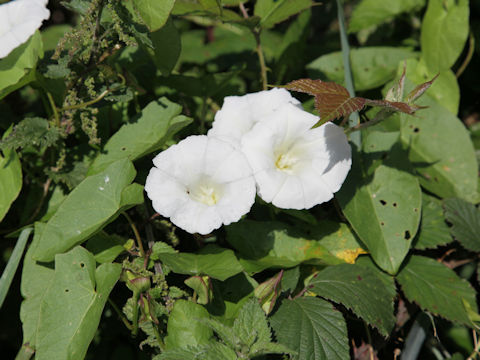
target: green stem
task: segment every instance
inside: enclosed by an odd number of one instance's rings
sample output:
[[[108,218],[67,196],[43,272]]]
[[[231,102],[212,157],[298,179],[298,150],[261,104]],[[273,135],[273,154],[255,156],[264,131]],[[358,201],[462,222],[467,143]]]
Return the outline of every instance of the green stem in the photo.
[[[47,92],[47,96],[51,107],[52,109],[55,121],[55,125],[58,127],[60,127],[60,118],[58,112],[58,110],[56,106],[53,98],[50,92]]]
[[[146,254],[144,250],[142,241],[139,233],[137,228],[134,223],[130,217],[126,212],[122,212],[123,216],[126,218],[130,225],[134,234],[136,239],[137,245],[140,251],[142,257],[145,257],[145,253]]]
[[[472,59],[475,48],[475,39],[473,35],[472,31],[470,31],[469,40],[469,48],[466,57],[456,73],[456,78],[459,78],[465,70],[468,65]]]
[[[350,49],[346,32],[345,20],[343,10],[343,5],[341,0],[336,0],[338,13],[337,11],[340,33],[341,46],[342,50],[345,80],[346,87],[349,92],[351,97],[355,97],[355,93],[352,74],[351,70],[350,57]],[[349,120],[349,127],[355,127],[360,123],[359,118],[358,112],[355,112],[350,115]],[[360,132],[356,132],[350,135],[351,140],[360,150],[361,144],[361,137]]]
[[[156,325],[154,324],[152,324],[152,328],[154,332],[154,334],[156,338],[160,348],[163,352],[165,349],[165,345],[161,337]]]
[[[132,331],[132,336],[135,337],[137,336],[138,332],[138,321],[139,309],[138,305],[139,295],[141,295],[137,292],[134,292],[133,294],[133,298],[134,302],[133,306]]]
[[[100,101],[107,95],[110,93],[120,89],[125,85],[126,81],[125,77],[121,74],[117,74],[121,79],[122,81],[120,85],[112,89],[108,89],[103,91],[98,97],[89,101],[82,103],[64,107],[58,110],[61,112],[77,109],[83,108],[94,104]]]
[[[253,33],[257,44],[256,49],[259,61],[261,73],[262,83],[262,88],[263,90],[267,90],[268,79],[267,76],[267,69],[264,56],[260,38],[260,31],[254,30],[253,29]]]
[[[128,320],[120,310],[116,304],[109,298],[108,297],[108,301],[111,306],[120,318],[127,328],[127,330],[128,328],[131,332],[133,329],[132,323],[131,325]]]

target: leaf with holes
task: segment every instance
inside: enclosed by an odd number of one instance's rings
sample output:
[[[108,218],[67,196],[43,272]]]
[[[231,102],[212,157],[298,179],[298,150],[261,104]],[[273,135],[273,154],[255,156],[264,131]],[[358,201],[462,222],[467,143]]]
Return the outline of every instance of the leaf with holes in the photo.
[[[459,198],[453,198],[444,200],[445,217],[452,225],[450,232],[466,249],[477,252],[480,251],[480,211],[472,204]]]
[[[418,104],[429,106],[418,115],[405,117],[401,123],[401,140],[408,149],[408,158],[417,172],[421,186],[440,197],[459,197],[466,200],[476,199],[477,195],[477,188],[478,166],[473,145],[468,132],[460,119],[448,111],[430,97],[428,93],[419,100]],[[413,84],[406,79],[406,87],[413,88]]]
[[[389,291],[382,281],[372,269],[358,265],[344,264],[334,266],[330,266],[320,272],[311,280],[310,285],[313,286],[310,290],[319,296],[343,305],[352,310],[355,314],[363,319],[369,324],[377,328],[384,336],[388,336],[395,324],[393,300]]]
[[[408,300],[416,302],[421,308],[451,321],[455,321],[470,325],[470,320],[463,304],[462,299],[468,303],[474,311],[478,311],[476,301],[476,295],[475,291],[466,280],[462,279],[452,270],[433,259],[421,256],[412,256],[408,261],[405,266],[397,276],[397,280],[401,286],[404,293]]]
[[[352,169],[341,189],[336,195],[345,216],[359,237],[364,242],[373,258],[379,267],[391,274],[396,274],[404,258],[407,254],[419,224],[421,211],[421,190],[416,177],[398,168],[404,165],[394,161],[394,154],[392,149],[390,164],[381,164],[369,175],[357,152],[354,157]],[[400,154],[399,159],[404,155]]]
[[[315,107],[320,114],[321,120],[313,126],[316,127],[340,117],[344,116],[345,117],[356,111],[362,110],[365,104],[365,99],[357,97],[351,98],[347,89],[340,85],[333,82],[326,82],[319,80],[301,79],[290,82],[284,88],[309,94],[315,96]]]
[[[113,287],[119,278],[121,271],[121,264],[103,264],[96,268],[96,263],[93,255],[80,246],[67,253],[55,256],[55,271],[53,281],[42,301],[36,339],[36,349],[35,358],[39,360],[48,359],[83,359],[87,351],[88,347],[96,332],[104,306]]]
[[[297,352],[298,356],[294,359],[301,360],[342,360],[350,358],[346,324],[341,312],[334,310],[332,304],[322,299],[314,297],[304,297],[299,299],[289,300],[285,299],[270,320],[271,325],[275,332],[278,342]]]
[[[453,241],[453,239],[449,233],[449,229],[445,221],[445,217],[443,213],[442,205],[441,201],[424,193],[422,195],[422,219],[418,235],[414,247],[417,249],[427,249],[435,248]]]

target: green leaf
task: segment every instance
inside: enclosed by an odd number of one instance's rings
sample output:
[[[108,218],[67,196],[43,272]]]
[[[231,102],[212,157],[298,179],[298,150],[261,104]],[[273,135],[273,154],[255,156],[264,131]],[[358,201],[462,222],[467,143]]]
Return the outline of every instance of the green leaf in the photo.
[[[311,280],[310,285],[313,285],[312,291],[316,294],[327,299],[343,305],[352,310],[355,314],[363,319],[369,324],[377,328],[383,336],[388,336],[392,329],[395,323],[393,298],[390,295],[389,291],[375,271],[367,267],[356,265],[344,264],[334,266],[330,266],[320,272]]]
[[[201,252],[197,254],[187,253],[159,253],[158,258],[165,264],[170,267],[173,272],[188,275],[207,275],[213,278],[223,281],[230,277],[240,273],[243,269],[232,250],[221,248],[214,245],[209,245],[203,248]]]
[[[31,118],[26,118],[19,122],[13,129],[13,131],[0,142],[0,149],[12,149],[25,148],[33,145],[34,146],[40,148],[48,147],[54,144],[60,137],[59,129],[49,123],[47,119],[36,117]]]
[[[88,177],[73,190],[62,203],[55,214],[47,223],[40,226],[36,222],[35,229],[35,236],[38,240],[34,253],[33,258],[40,261],[51,261],[57,253],[63,252],[84,241],[114,219],[123,211],[132,206],[143,202],[143,196],[142,187],[137,184],[130,184],[137,173],[129,160],[125,159],[114,162],[105,170],[99,174]]]
[[[134,120],[133,122],[123,125],[108,141],[104,147],[104,153],[99,154],[93,162],[88,171],[88,175],[90,175],[98,173],[117,160],[129,158],[132,161],[161,148],[165,143],[169,139],[182,128],[191,123],[192,120],[180,114],[182,107],[165,98],[161,98],[148,104]]]
[[[426,94],[438,102],[437,103],[448,109],[453,114],[457,114],[460,101],[460,91],[456,76],[452,71],[448,69],[439,73],[429,70],[423,59],[418,60],[414,59],[408,59],[406,62],[406,78],[416,85],[419,85],[436,77],[434,82],[428,90]],[[404,70],[399,67],[397,74]]]
[[[375,272],[378,278],[380,278],[385,286],[385,287],[389,294],[389,295],[393,302],[397,294],[397,291],[394,277],[388,274],[382,270],[378,267],[370,256],[360,256],[355,263],[355,264],[360,266],[367,267]]]
[[[54,279],[54,274],[53,265],[37,263],[32,257],[33,251],[39,238],[34,238],[25,256],[23,265],[21,283],[21,292],[24,299],[21,305],[20,314],[20,318],[22,322],[23,332],[23,344],[27,344],[34,349],[36,346],[36,338],[40,316],[40,311],[41,305],[46,294]],[[45,224],[38,223],[37,226],[41,226]]]
[[[417,179],[407,172],[394,168],[399,164],[382,164],[377,167],[372,174],[367,174],[361,159],[354,153],[352,169],[341,189],[336,195],[345,216],[368,250],[379,267],[391,274],[396,274],[404,258],[407,254],[411,243],[417,231],[420,219],[421,209],[421,191]]]
[[[227,226],[227,241],[239,252],[240,262],[247,272],[258,272],[270,267],[292,267],[304,262],[315,264],[336,264],[344,262],[331,254],[319,241],[307,239],[295,229],[283,223],[277,222],[263,222],[247,220],[246,220]]]
[[[394,47],[364,47],[357,49],[352,49],[350,53],[351,64],[355,89],[359,91],[376,88],[384,84],[395,77],[399,62],[406,59],[417,56],[414,52],[408,48]],[[316,78],[324,79],[344,84],[344,71],[342,63],[342,52],[334,52],[320,57],[307,65],[307,71],[312,78]]]
[[[180,35],[171,18],[162,28],[153,32],[149,35],[153,45],[153,51],[147,47],[143,48],[148,52],[152,54],[154,62],[156,66],[164,76],[168,76],[174,68],[179,58],[181,51],[181,40]]]
[[[468,200],[476,198],[477,188],[478,165],[476,160],[474,148],[467,130],[459,119],[425,94],[417,103],[429,107],[423,110],[416,116],[405,116],[401,124],[401,140],[409,150],[409,160],[416,169],[419,176],[420,185],[439,197],[458,197]]]
[[[440,263],[432,259],[420,256],[412,256],[401,271],[397,276],[397,280],[406,296],[409,300],[417,303],[421,308],[451,321],[455,321],[469,325],[470,321],[462,302],[462,299],[469,303],[473,310],[477,312],[476,295],[475,291],[466,280],[462,279],[452,270]]]
[[[29,40],[15,49],[6,57],[0,60],[0,99],[4,98],[5,96],[31,81],[35,78],[35,70],[36,64],[39,58],[43,57],[42,39],[39,31],[36,31],[29,39]]]
[[[346,324],[341,313],[333,309],[333,307],[328,301],[313,297],[305,297],[292,300],[284,300],[275,314],[271,317],[270,321],[279,342],[298,353],[297,360],[308,360],[312,359],[321,360],[342,360],[350,358]]]
[[[153,360],[236,360],[238,359],[234,351],[226,346],[218,342],[213,343],[209,343],[208,345],[202,346],[182,348],[178,348],[170,350],[165,351],[153,358]]]
[[[133,4],[138,11],[141,17],[151,32],[158,30],[163,27],[167,20],[172,10],[176,0],[164,0],[160,1],[156,0],[133,0]]]
[[[2,306],[9,289],[23,254],[28,238],[33,228],[29,227],[24,229],[21,233],[9,258],[7,264],[4,269],[0,278],[0,309]]]
[[[261,18],[260,25],[263,28],[271,28],[276,24],[283,21],[296,14],[306,9],[310,8],[314,3],[310,0],[258,0],[255,4],[254,15]]]
[[[128,240],[117,235],[110,235],[102,231],[96,234],[88,240],[85,246],[87,250],[91,252],[94,256],[97,263],[106,263],[113,262],[121,253],[125,251],[124,245],[126,244]]]
[[[362,0],[354,9],[352,13],[349,25],[349,32],[357,32],[360,30],[372,27],[391,21],[392,18],[402,13],[415,11],[421,8],[425,5],[426,0],[404,0],[400,1],[396,0],[384,0],[379,2],[378,0]]]
[[[251,348],[253,344],[257,342],[261,343],[266,342],[270,342],[271,338],[271,332],[264,313],[256,298],[252,298],[243,305],[239,312],[237,317],[234,322],[233,328],[233,332],[240,342],[242,344],[250,348]]]
[[[441,201],[431,196],[422,193],[422,218],[417,240],[414,245],[416,249],[428,249],[435,248],[439,246],[447,244],[453,240],[449,233],[449,229],[445,221]]]
[[[168,335],[165,339],[166,350],[181,348],[185,348],[189,346],[196,346],[208,343],[213,335],[213,333],[210,327],[202,322],[201,320],[209,317],[207,310],[202,306],[186,300],[177,300],[174,305],[169,317],[167,327],[167,331]]]
[[[469,0],[429,0],[428,7],[422,22],[420,42],[421,40],[421,45],[422,57],[425,61],[430,71],[437,72],[449,69],[455,62],[460,55],[463,49],[469,33]]]
[[[42,302],[38,327],[35,359],[82,359],[86,354],[88,347],[96,332],[103,309],[110,293],[120,276],[121,270],[121,264],[103,264],[96,268],[94,256],[81,247],[76,247],[69,252],[55,256],[55,273],[53,281]]]
[[[14,150],[8,150],[4,149],[2,157],[2,153],[0,150],[0,224],[13,202],[19,194],[22,187],[22,167],[19,158]],[[10,131],[8,129],[2,138],[4,139],[9,136]]]
[[[480,240],[479,236],[480,232],[480,211],[472,204],[461,199],[453,198],[444,200],[445,216],[448,221],[452,224],[450,231],[457,241],[459,241],[466,249],[477,252],[480,251]]]

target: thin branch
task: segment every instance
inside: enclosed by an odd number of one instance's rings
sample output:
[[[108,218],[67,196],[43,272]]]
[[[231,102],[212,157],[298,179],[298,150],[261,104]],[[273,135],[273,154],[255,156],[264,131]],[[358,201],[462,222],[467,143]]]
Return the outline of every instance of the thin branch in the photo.
[[[131,331],[133,328],[133,327],[128,320],[120,310],[116,304],[109,298],[108,297],[108,302],[120,318],[127,328],[127,329]]]
[[[142,241],[139,233],[137,228],[134,223],[130,217],[126,212],[122,212],[123,216],[126,218],[129,223],[131,228],[134,233],[136,239],[137,245],[138,249],[139,248],[141,256],[144,257],[146,255],[144,250]]]
[[[60,127],[60,119],[57,108],[55,104],[54,100],[50,92],[47,92],[47,97],[49,101],[50,105],[52,109],[55,121],[55,125],[58,127]]]
[[[263,52],[262,45],[261,47],[260,32],[253,29],[253,33],[257,44],[256,49],[259,61],[261,73],[262,83],[262,88],[263,90],[267,90],[268,79],[267,78],[267,69]]]
[[[473,35],[472,31],[470,31],[469,40],[469,48],[466,56],[463,62],[459,68],[456,73],[456,78],[459,78],[465,70],[468,65],[470,62],[473,56],[475,48],[475,39]]]

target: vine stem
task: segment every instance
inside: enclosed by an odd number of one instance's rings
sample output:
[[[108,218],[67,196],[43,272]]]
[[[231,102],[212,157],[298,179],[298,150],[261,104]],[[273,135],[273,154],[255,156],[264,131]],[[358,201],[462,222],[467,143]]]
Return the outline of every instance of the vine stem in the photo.
[[[252,29],[252,33],[254,36],[256,43],[256,51],[259,61],[261,73],[262,83],[262,89],[267,91],[268,86],[267,69],[261,43],[260,35],[261,29]],[[248,13],[243,3],[240,3],[239,6],[243,16],[245,19],[249,18]]]
[[[256,50],[258,57],[260,66],[262,82],[262,88],[263,90],[267,90],[268,79],[267,78],[267,69],[264,56],[260,38],[260,31],[254,30],[253,29],[253,33],[255,37],[256,43],[257,43]]]
[[[465,70],[468,65],[472,59],[475,48],[475,39],[473,35],[472,31],[470,31],[469,40],[469,46],[467,54],[463,62],[455,74],[456,78],[459,78]]]
[[[140,294],[138,293],[140,292],[134,292],[133,295],[133,299],[134,301],[133,306],[132,331],[132,336],[135,337],[137,336],[138,332],[138,318],[139,308],[138,303]]]
[[[49,101],[50,105],[52,109],[55,121],[55,125],[58,127],[60,127],[60,119],[57,108],[55,104],[54,100],[50,92],[47,92],[47,97]]]
[[[131,331],[133,330],[133,326],[129,322],[122,312],[120,310],[116,304],[109,298],[108,297],[108,301],[109,303],[120,318],[127,328],[127,329]]]
[[[124,86],[126,82],[126,80],[124,76],[120,74],[116,75],[121,78],[122,81],[120,85],[114,88],[105,90],[96,98],[86,102],[69,106],[63,107],[61,109],[57,109],[61,112],[77,109],[83,108],[94,104],[102,100],[105,96],[114,91],[118,90]]]
[[[337,8],[337,14],[339,25],[341,45],[343,57],[343,61],[345,78],[345,83],[346,87],[349,92],[351,97],[355,97],[355,93],[352,74],[351,70],[350,57],[350,49],[346,32],[345,20],[343,10],[343,5],[341,0],[336,0]],[[348,123],[350,127],[354,127],[360,124],[358,112],[355,112],[350,115]],[[351,134],[350,139],[360,150],[361,146],[361,134],[359,132]]]
[[[139,248],[141,256],[144,257],[146,255],[140,235],[137,228],[131,218],[126,212],[122,212],[123,216],[126,218],[130,225],[135,236],[138,248]]]

